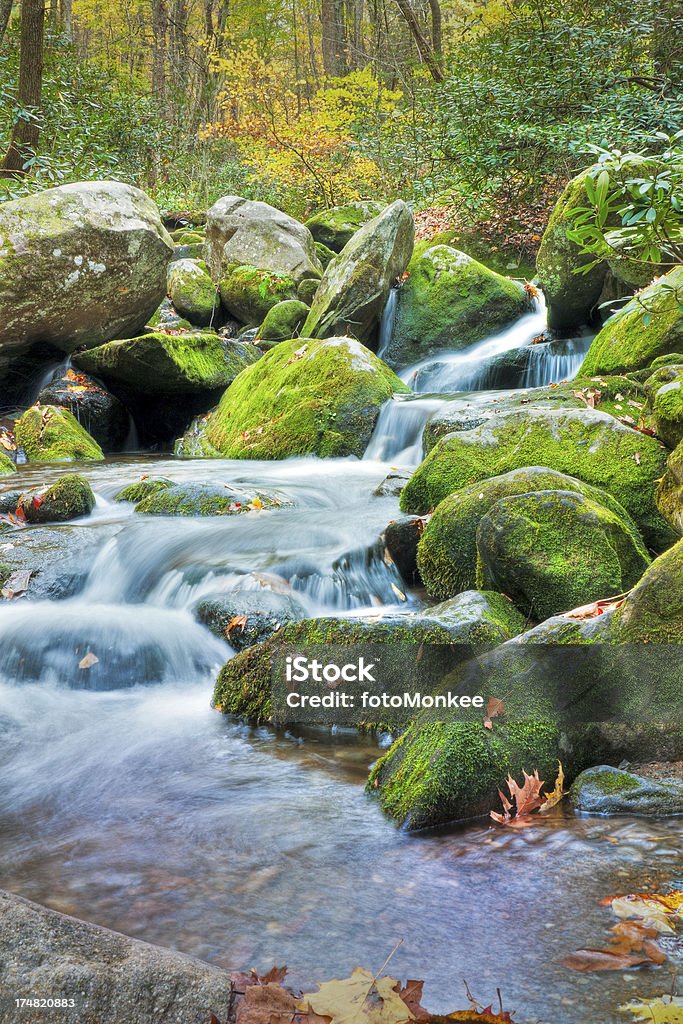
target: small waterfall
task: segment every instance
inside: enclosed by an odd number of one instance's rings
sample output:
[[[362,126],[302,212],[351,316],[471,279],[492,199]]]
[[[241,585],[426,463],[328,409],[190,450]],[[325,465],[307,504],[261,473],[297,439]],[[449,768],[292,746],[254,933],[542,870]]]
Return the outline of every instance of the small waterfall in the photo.
[[[377,354],[382,359],[391,340],[393,333],[395,321],[399,289],[395,286],[389,292],[380,321]]]
[[[416,393],[445,393],[481,389],[480,381],[495,358],[507,353],[529,346],[535,337],[543,333],[546,328],[546,310],[544,301],[540,298],[536,301],[535,309],[500,332],[487,338],[464,350],[453,352],[447,351],[430,356],[416,364],[403,370],[399,375]]]
[[[577,374],[592,340],[592,336],[535,344],[528,348],[525,368],[518,386],[526,389],[546,386],[550,383],[558,383],[564,380],[570,380]]]
[[[444,398],[434,397],[406,398],[397,396],[383,405],[372,437],[364,456],[366,460],[388,461],[406,466],[418,465],[423,456],[422,449],[422,434],[425,425],[430,418],[444,403]]]

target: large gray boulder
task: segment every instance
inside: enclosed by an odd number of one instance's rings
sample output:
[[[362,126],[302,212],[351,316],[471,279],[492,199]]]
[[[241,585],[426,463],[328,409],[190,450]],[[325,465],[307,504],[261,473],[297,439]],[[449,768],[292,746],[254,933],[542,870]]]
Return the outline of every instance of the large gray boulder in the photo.
[[[0,374],[37,342],[46,343],[69,355],[79,346],[100,344],[111,339],[138,333],[166,293],[166,269],[173,252],[173,243],[162,224],[156,205],[140,190],[114,180],[68,184],[0,205]]]
[[[9,893],[0,891],[0,1024],[12,1024],[19,1019],[25,1024],[150,1024],[207,1024],[212,1010],[221,1020],[226,1018],[232,985],[228,973],[193,958],[139,941],[48,909]],[[23,996],[41,1000],[74,1000],[75,1006],[16,1009],[15,999]]]
[[[306,278],[321,278],[322,266],[317,256],[312,235],[304,225],[266,203],[249,200],[236,196],[226,196],[217,201],[207,212],[206,251],[212,277],[218,282],[230,264],[244,264],[292,277],[297,283]]]
[[[358,201],[320,211],[306,221],[306,226],[310,231],[315,241],[327,247],[334,252],[339,253],[363,225],[381,213],[386,204],[374,201]]]
[[[338,256],[329,263],[314,299],[310,313],[301,332],[304,337],[325,338],[345,334],[366,343],[376,332],[390,289],[405,270],[411,257],[414,243],[414,224],[412,215],[407,205],[399,200],[389,206],[379,215],[360,228]]]

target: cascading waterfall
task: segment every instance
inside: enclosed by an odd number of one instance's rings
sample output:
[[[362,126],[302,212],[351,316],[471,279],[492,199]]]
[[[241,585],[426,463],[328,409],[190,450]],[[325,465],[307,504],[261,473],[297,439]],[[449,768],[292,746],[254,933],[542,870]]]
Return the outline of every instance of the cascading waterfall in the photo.
[[[378,338],[378,342],[377,355],[382,358],[392,338],[396,316],[399,288],[394,286],[389,292],[381,317]]]

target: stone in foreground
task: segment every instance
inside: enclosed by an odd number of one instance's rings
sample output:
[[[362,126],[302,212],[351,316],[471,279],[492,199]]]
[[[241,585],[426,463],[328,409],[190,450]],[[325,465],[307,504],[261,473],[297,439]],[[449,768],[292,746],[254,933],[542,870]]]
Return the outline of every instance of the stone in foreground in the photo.
[[[212,1011],[222,1020],[226,1018],[232,983],[227,973],[193,958],[143,942],[54,911],[9,893],[0,892],[0,961],[2,968],[0,991],[0,1021],[9,1023],[18,1019],[27,1024],[153,1024],[207,1024]],[[76,1009],[56,1007],[16,1009],[15,999],[20,992],[38,1000],[76,999]]]
[[[16,436],[17,446],[23,450],[28,462],[100,461],[104,458],[101,448],[67,409],[50,406],[34,406],[23,414],[16,424]]]
[[[21,495],[18,506],[24,513],[27,522],[32,523],[63,522],[89,515],[95,505],[95,497],[87,480],[78,474],[65,474],[46,489],[26,493]]]

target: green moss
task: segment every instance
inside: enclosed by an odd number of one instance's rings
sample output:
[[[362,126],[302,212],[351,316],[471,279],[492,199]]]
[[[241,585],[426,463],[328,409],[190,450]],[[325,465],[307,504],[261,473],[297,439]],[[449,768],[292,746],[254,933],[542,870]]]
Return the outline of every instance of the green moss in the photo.
[[[683,541],[680,541],[654,561],[622,606],[616,611],[613,629],[614,640],[626,644],[683,644]]]
[[[216,314],[220,301],[216,287],[203,264],[187,259],[174,261],[169,268],[167,282],[168,293],[177,312],[193,324],[204,326],[211,324]]]
[[[549,327],[559,331],[565,331],[592,321],[597,313],[597,307],[607,270],[606,264],[600,264],[586,273],[575,272],[592,261],[592,257],[582,254],[578,245],[567,237],[567,232],[574,228],[573,210],[589,205],[585,187],[585,179],[593,170],[589,169],[570,181],[558,201],[552,213],[542,239],[537,258],[537,274],[548,303]],[[596,366],[596,370],[608,372],[610,368]]]
[[[329,264],[336,254],[336,252],[320,242],[315,242],[315,250],[323,269],[326,269]]]
[[[145,496],[135,507],[135,512],[150,515],[183,516],[213,516],[246,513],[253,507],[252,503],[257,499],[257,507],[274,508],[280,505],[279,501],[260,492],[249,494],[222,486],[210,484],[174,484],[169,487],[157,487]]]
[[[597,786],[604,794],[617,794],[632,791],[640,788],[640,781],[629,773],[624,771],[618,771],[606,769],[601,771],[596,768],[591,771],[591,786]],[[572,799],[576,799],[581,783],[580,779],[573,784],[571,791]]]
[[[180,335],[169,335],[162,332],[152,332],[136,338],[114,341],[74,356],[74,364],[86,372],[100,377],[106,381],[122,385],[137,393],[175,395],[198,393],[226,388],[244,368],[257,360],[261,355],[254,347],[235,340],[223,339],[216,334],[208,332]]]
[[[174,482],[164,478],[156,478],[154,479],[142,479],[123,488],[114,497],[114,501],[130,502],[136,504],[158,491],[174,486]]]
[[[536,410],[501,415],[471,430],[448,435],[438,442],[404,488],[400,499],[402,511],[425,515],[450,494],[472,483],[531,465],[541,465],[566,473],[609,492],[632,516],[650,547],[661,550],[675,539],[675,534],[662,518],[655,505],[655,481],[663,475],[667,450],[655,440],[620,424],[606,414],[590,410]]]
[[[413,256],[408,269],[408,277],[399,292],[394,330],[386,353],[387,361],[393,366],[407,366],[440,350],[464,348],[498,330],[519,317],[530,308],[529,299],[522,286],[490,270],[470,257],[448,246],[430,247],[418,257]]]
[[[312,216],[305,223],[316,242],[316,250],[324,266],[326,266],[318,250],[319,244],[332,251],[332,256],[341,251],[359,229],[366,223],[380,214],[385,207],[382,202],[359,201],[324,210]]]
[[[476,532],[481,519],[502,498],[512,495],[544,490],[572,491],[588,497],[609,509],[624,523],[642,557],[648,558],[637,527],[619,503],[609,493],[581,482],[572,477],[544,467],[532,466],[489,478],[458,490],[440,503],[424,529],[418,547],[418,565],[421,577],[430,595],[438,599],[443,599],[476,586],[477,560]]]
[[[279,341],[292,339],[297,337],[309,311],[309,306],[297,299],[290,299],[279,303],[271,308],[265,318],[259,330],[259,339],[263,341]]]
[[[299,285],[297,289],[297,296],[299,300],[303,302],[310,308],[320,285],[320,281],[314,278],[305,278]]]
[[[4,587],[5,584],[14,571],[13,567],[2,563],[0,563],[0,587]]]
[[[0,452],[0,476],[8,475],[16,471],[16,468],[13,462],[2,452]]]
[[[580,493],[567,491],[548,490],[504,497],[491,507],[479,523],[476,536],[478,557],[477,585],[505,592],[524,613],[541,620],[584,604],[624,592],[636,583],[650,562],[639,536],[631,531],[623,518]]]
[[[407,392],[407,388],[375,355],[352,339],[303,340],[298,339],[280,343],[253,366],[244,371],[226,391],[216,411],[208,417],[204,433],[211,446],[228,458],[277,459],[295,455],[316,454],[322,457],[362,455],[369,440],[382,403],[396,392]]]
[[[655,359],[679,350],[683,342],[683,314],[678,297],[683,291],[683,268],[677,268],[648,287],[608,320],[593,342],[579,371],[580,375],[594,375],[636,370],[651,365]]]
[[[296,282],[288,275],[260,269],[249,265],[241,265],[229,269],[219,286],[221,299],[227,311],[245,324],[256,326],[262,323],[270,309],[281,301],[296,298]]]
[[[78,474],[63,475],[49,487],[40,491],[32,491],[20,496],[19,505],[29,523],[63,522],[89,515],[95,505],[95,497],[87,480]]]
[[[683,440],[683,365],[671,365],[659,366],[644,384],[645,390],[648,395],[648,402],[657,435],[667,446],[673,449]]]
[[[22,415],[16,425],[16,436],[17,444],[24,452],[28,462],[98,461],[104,458],[101,448],[66,409],[50,406],[34,406]]]

